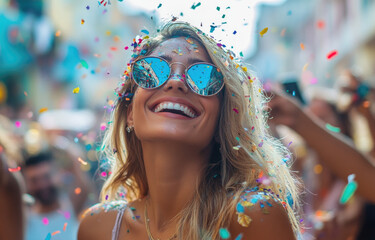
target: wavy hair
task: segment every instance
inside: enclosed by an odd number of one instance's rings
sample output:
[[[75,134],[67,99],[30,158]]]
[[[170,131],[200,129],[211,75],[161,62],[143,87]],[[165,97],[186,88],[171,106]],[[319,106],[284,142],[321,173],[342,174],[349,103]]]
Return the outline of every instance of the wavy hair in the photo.
[[[178,238],[195,240],[202,239],[219,239],[219,228],[228,227],[234,214],[239,197],[249,188],[259,185],[259,175],[265,176],[270,180],[267,184],[267,188],[274,192],[283,202],[296,235],[300,232],[296,213],[299,209],[298,200],[298,188],[299,182],[289,170],[290,153],[282,143],[270,135],[267,130],[267,112],[263,111],[264,105],[268,100],[263,91],[260,81],[251,75],[247,67],[235,59],[234,54],[224,49],[222,45],[198,29],[185,22],[169,22],[160,29],[155,37],[146,37],[140,40],[134,40],[135,53],[130,63],[136,60],[142,55],[149,55],[159,44],[168,39],[176,37],[183,37],[190,38],[204,46],[213,62],[223,72],[225,85],[221,102],[218,126],[216,132],[218,139],[209,162],[202,175],[196,188],[196,194],[178,216]],[[141,145],[134,132],[127,134],[126,129],[127,110],[131,100],[128,96],[135,93],[136,85],[129,76],[131,71],[129,63],[128,68],[125,72],[125,79],[118,91],[119,97],[112,111],[111,118],[112,123],[104,137],[103,148],[112,172],[104,184],[101,195],[102,201],[121,199],[122,192],[125,192],[126,200],[130,201],[144,197],[148,194],[148,188]]]

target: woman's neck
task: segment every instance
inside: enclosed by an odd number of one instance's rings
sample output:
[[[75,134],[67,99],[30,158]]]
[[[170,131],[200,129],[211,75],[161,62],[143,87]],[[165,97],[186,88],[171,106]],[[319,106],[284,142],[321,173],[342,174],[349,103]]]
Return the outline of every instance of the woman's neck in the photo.
[[[143,142],[142,145],[144,161],[149,189],[148,204],[148,217],[151,219],[158,230],[163,231],[163,226],[179,213],[195,194],[195,190],[203,170],[209,160],[212,147],[203,150],[199,150],[195,147],[188,147],[185,145],[169,142]]]

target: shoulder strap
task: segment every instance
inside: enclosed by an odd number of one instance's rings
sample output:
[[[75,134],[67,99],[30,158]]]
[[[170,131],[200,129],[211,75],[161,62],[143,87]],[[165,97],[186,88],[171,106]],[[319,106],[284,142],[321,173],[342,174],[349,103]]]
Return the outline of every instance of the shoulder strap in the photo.
[[[116,220],[114,227],[112,231],[112,240],[118,240],[119,232],[120,232],[120,228],[123,216],[126,208],[124,207],[119,210],[117,215]]]

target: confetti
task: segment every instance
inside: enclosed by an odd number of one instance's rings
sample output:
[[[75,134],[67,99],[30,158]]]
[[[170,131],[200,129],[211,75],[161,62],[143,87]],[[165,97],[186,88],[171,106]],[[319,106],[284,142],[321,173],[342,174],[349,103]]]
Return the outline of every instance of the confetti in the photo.
[[[340,132],[340,128],[336,127],[333,126],[327,123],[326,126],[327,129],[333,132]]]
[[[81,193],[81,188],[77,187],[76,189],[75,187],[75,194],[77,195]],[[87,163],[86,162],[86,164],[87,164]]]
[[[59,29],[57,32],[56,30],[55,36],[58,37],[61,35],[61,31]]]
[[[307,68],[309,64],[310,63],[306,63],[303,67],[303,71],[306,71]]]
[[[51,238],[51,233],[48,233],[45,239],[46,240],[50,240]]]
[[[15,124],[15,125],[17,128],[21,127],[21,122],[20,121],[16,121]]]
[[[106,172],[102,172],[101,175],[102,177],[106,177],[107,175],[107,173]]]
[[[237,240],[241,240],[243,236],[243,234],[241,233],[234,239]]]
[[[201,2],[196,3],[198,4],[194,4],[190,7],[194,10],[195,10],[195,8],[199,7],[201,4]]]
[[[323,20],[319,20],[318,22],[317,20],[317,26],[319,29],[323,29],[325,26],[325,22]]]
[[[328,61],[329,60],[335,57],[336,55],[337,57],[338,51],[336,50],[332,50],[334,51],[329,52],[326,57],[327,57]]]
[[[300,43],[300,47],[303,51],[305,48],[305,47],[303,43]]]
[[[237,212],[238,216],[237,220],[240,225],[244,227],[248,227],[252,220],[249,216],[243,213],[238,213]]]
[[[163,5],[161,3],[160,3],[157,8],[159,8]]]
[[[81,19],[81,24],[82,26],[85,22],[85,20],[83,19]]]
[[[42,221],[44,225],[48,225],[49,223],[49,222],[48,218],[44,217],[42,220]]]
[[[237,109],[235,108],[233,108],[233,112],[234,111],[238,114],[239,113]]]
[[[224,228],[220,228],[219,233],[221,238],[224,239],[228,239],[230,238],[230,234],[228,230]]]
[[[11,172],[17,172],[21,170],[21,167],[19,166],[15,168],[8,168],[8,171]]]
[[[147,36],[149,33],[149,31],[145,29],[142,29],[141,32],[146,34]]]
[[[44,107],[46,108],[43,108],[39,109],[39,113],[42,113],[48,110],[48,108]]]
[[[348,176],[348,183],[344,189],[339,202],[341,203],[339,204],[343,204],[347,203],[354,194],[358,186],[356,181],[354,181],[355,175],[356,174],[352,174]]]
[[[235,150],[238,150],[242,147],[239,145],[235,146],[233,146],[234,151]]]
[[[235,35],[237,33],[236,29],[233,33]]]
[[[104,123],[102,123],[100,127],[101,131],[107,130],[106,129],[106,124]]]
[[[286,32],[286,28],[282,29],[282,31],[280,32],[280,36],[283,37],[284,37]]]
[[[260,33],[261,37],[263,37],[263,35],[267,33],[268,29],[268,27],[264,28]]]
[[[62,233],[58,230],[54,232],[50,235],[53,236],[57,234]]]
[[[90,8],[89,4],[88,6],[87,4],[86,9],[89,10]]]
[[[220,7],[216,7],[217,11],[220,11]]]
[[[322,172],[323,168],[321,164],[316,164],[313,169],[314,173],[316,174],[320,174]]]
[[[25,91],[24,90],[24,95],[27,96],[28,96],[27,92]]]
[[[64,223],[63,230],[64,231],[66,231],[66,228],[68,223],[66,223],[68,222]]]
[[[79,157],[78,156],[78,160],[81,164],[86,165],[87,165],[87,162],[86,162]]]
[[[80,62],[81,66],[87,69],[88,69],[88,65],[86,61],[84,60],[80,60]]]
[[[80,90],[80,89],[81,88],[77,87],[73,89],[73,94],[78,94]]]
[[[130,47],[126,46],[124,48],[125,50],[129,50],[127,49]]]

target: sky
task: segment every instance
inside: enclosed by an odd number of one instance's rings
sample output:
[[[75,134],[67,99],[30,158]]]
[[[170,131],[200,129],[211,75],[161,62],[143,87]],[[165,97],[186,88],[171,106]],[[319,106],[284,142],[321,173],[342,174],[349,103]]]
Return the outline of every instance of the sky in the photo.
[[[287,0],[207,0],[197,1],[185,0],[181,1],[173,0],[124,0],[123,4],[118,4],[121,9],[129,14],[134,13],[145,12],[153,16],[161,21],[167,21],[172,19],[172,16],[178,17],[178,20],[187,21],[197,26],[201,26],[201,28],[204,32],[208,33],[238,55],[241,53],[245,58],[251,56],[255,49],[255,36],[256,24],[258,17],[257,5],[262,4],[267,4],[278,5],[283,3]]]

